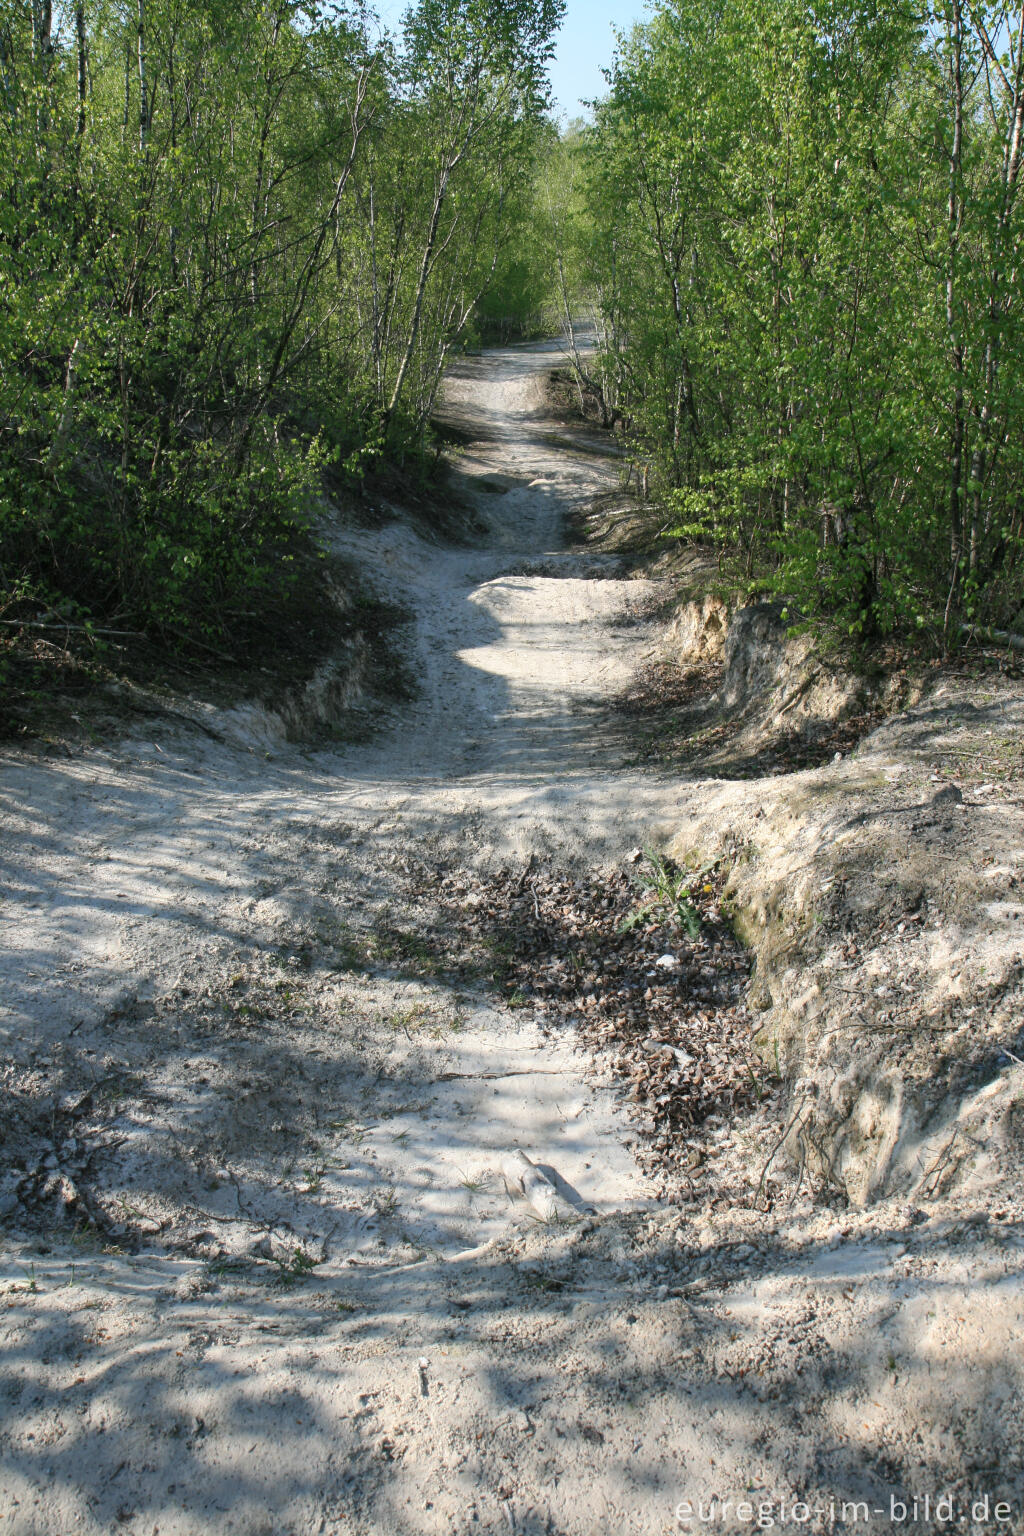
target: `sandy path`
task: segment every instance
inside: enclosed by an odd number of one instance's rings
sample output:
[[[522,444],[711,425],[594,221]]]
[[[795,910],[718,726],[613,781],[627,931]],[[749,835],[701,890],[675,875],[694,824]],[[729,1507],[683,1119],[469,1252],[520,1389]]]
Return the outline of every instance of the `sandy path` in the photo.
[[[275,721],[247,708],[223,722],[227,745],[168,727],[64,762],[10,755],[3,763],[4,952],[0,1013],[10,1093],[0,1205],[10,1229],[3,1254],[2,1529],[28,1536],[73,1532],[208,1533],[659,1532],[679,1529],[678,1501],[811,1498],[823,1510],[801,1529],[840,1529],[828,1502],[862,1499],[883,1510],[916,1469],[924,1490],[993,1488],[984,1401],[1020,1401],[1012,1347],[1023,1314],[1017,1254],[981,1240],[968,1256],[918,1248],[886,1216],[843,1240],[833,1217],[796,1212],[785,1236],[709,1229],[700,1251],[681,1252],[629,1154],[629,1119],[610,1087],[589,1077],[571,1039],[545,1040],[531,1018],[402,967],[401,877],[554,847],[599,862],[677,826],[686,809],[716,793],[627,771],[597,712],[658,638],[636,615],[655,593],[559,546],[563,515],[611,482],[612,464],[554,444],[538,409],[536,374],[553,356],[538,346],[467,362],[450,384],[450,407],[481,434],[461,463],[492,526],[486,547],[457,550],[414,537],[403,524],[335,538],[417,614],[414,661],[423,690],[368,747],[312,755],[286,745]],[[72,1175],[120,1214],[134,1253],[63,1236],[52,1220],[19,1206],[17,1192],[36,1169]],[[509,1202],[495,1168],[515,1145],[552,1165],[596,1218],[548,1232]],[[354,965],[371,925],[395,906],[393,949]],[[733,1510],[716,1528],[751,1529]]]
[[[287,1091],[277,1113],[258,1111],[276,1051],[295,1049],[295,1032],[232,1049],[199,1023],[176,1033],[173,1052],[146,1050],[144,1016],[175,1009],[183,985],[191,997],[230,988],[231,976],[257,976],[267,953],[335,940],[389,899],[394,868],[415,845],[434,863],[467,864],[553,845],[596,858],[628,848],[647,830],[649,806],[666,791],[617,771],[622,745],[603,745],[592,709],[627,678],[652,639],[649,627],[619,627],[642,607],[644,583],[572,575],[580,560],[557,553],[565,512],[610,479],[609,463],[546,447],[536,415],[538,356],[528,348],[466,365],[451,387],[452,405],[487,436],[464,463],[469,487],[500,470],[512,490],[479,492],[493,529],[484,550],[425,543],[400,522],[370,535],[338,530],[335,543],[418,615],[411,658],[422,692],[369,747],[312,756],[285,745],[279,721],[248,707],[217,723],[234,742],[228,747],[167,731],[63,764],[16,760],[7,764],[5,838],[11,856],[6,1011],[15,1057],[44,1070],[72,1037],[75,1061],[145,1073],[148,1091],[174,1103],[138,1133],[141,1167],[122,1170],[131,1189],[196,1200],[181,1178],[177,1145],[208,1119],[212,1162],[226,1162],[213,1126],[226,1113],[222,1094],[196,1098],[189,1078],[202,1069],[211,1087],[251,1068],[258,1118],[278,1124],[295,1112]],[[501,1152],[518,1145],[555,1162],[583,1200],[613,1210],[643,1198],[646,1189],[622,1144],[628,1131],[608,1092],[593,1089],[569,1040],[544,1048],[536,1024],[441,988],[414,985],[374,968],[360,988],[319,976],[309,1028],[320,1088],[346,1101],[337,1122],[353,1118],[349,1098],[359,1091],[360,1155],[330,1181],[335,1206],[357,1211],[353,1234],[364,1238],[362,1200],[369,1185],[409,1192],[400,1204],[410,1240],[458,1250],[492,1237],[509,1219],[504,1191],[471,1201],[464,1186],[489,1180]],[[324,1211],[298,1223],[290,1202],[270,1197],[267,1174],[243,1179],[240,1201],[247,1214],[328,1237]],[[359,1010],[361,1039],[313,1043],[332,1007]],[[329,1240],[339,1261],[350,1245],[340,1216]],[[441,1161],[445,1187],[424,1203],[423,1190]],[[386,1129],[365,1129],[387,1106]],[[380,1074],[397,1079],[393,1092],[379,1089]],[[153,1141],[165,1151],[155,1180]],[[246,1245],[241,1225],[227,1247]],[[565,574],[527,574],[530,564]],[[413,1010],[416,1028],[395,1025]]]

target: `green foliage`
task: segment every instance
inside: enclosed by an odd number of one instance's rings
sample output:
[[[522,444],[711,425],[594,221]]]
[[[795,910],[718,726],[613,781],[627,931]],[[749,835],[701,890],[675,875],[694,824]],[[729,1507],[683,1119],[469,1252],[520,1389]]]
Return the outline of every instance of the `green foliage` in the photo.
[[[377,38],[338,5],[216,0],[199,8],[164,0],[51,7],[0,0],[0,595],[27,581],[28,591],[170,637],[229,632],[236,617],[278,601],[313,533],[324,472],[353,485],[383,463],[424,464],[432,410],[447,358],[467,327],[509,232],[517,189],[528,181],[545,97],[545,67],[562,0],[420,0],[407,14],[403,41]]]
[[[694,941],[701,932],[701,920],[691,897],[692,887],[713,865],[692,875],[679,870],[650,847],[644,847],[645,871],[636,879],[641,896],[639,904],[621,923],[619,932],[627,932],[654,919],[684,932]]]
[[[607,95],[574,146],[586,194],[561,247],[577,288],[589,292],[601,318],[600,382],[610,412],[620,416],[679,537],[716,544],[750,575],[767,571],[773,587],[859,636],[925,632],[953,644],[966,617],[1019,628],[1024,617],[1024,318],[1018,292],[1024,213],[1019,195],[1024,75],[1019,17],[985,5],[862,5],[843,0],[812,8],[793,0],[739,0],[720,8],[701,0],[661,0],[651,21],[621,39]]]

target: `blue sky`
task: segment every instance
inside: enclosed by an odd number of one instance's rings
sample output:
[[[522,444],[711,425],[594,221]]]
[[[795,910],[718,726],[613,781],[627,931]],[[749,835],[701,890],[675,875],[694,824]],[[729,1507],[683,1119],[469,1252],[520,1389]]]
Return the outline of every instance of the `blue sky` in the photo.
[[[581,100],[601,95],[606,87],[601,70],[610,64],[615,44],[614,29],[628,29],[635,21],[644,19],[650,12],[644,0],[568,0],[567,14],[560,33],[551,71],[554,93],[561,108],[569,118],[582,113]],[[409,0],[378,0],[377,7],[386,26],[396,27]]]
[[[641,0],[568,0],[566,19],[559,35],[557,51],[551,70],[554,93],[561,107],[569,117],[581,114],[580,100],[602,95],[607,87],[601,71],[610,64],[615,46],[615,30],[627,30],[636,21],[649,16],[649,7]]]

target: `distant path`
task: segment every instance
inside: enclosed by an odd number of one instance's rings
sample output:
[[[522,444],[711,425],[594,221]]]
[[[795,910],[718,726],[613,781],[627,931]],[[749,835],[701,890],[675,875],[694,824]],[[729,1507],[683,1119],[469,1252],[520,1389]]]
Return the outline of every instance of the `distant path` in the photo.
[[[574,434],[545,418],[543,374],[562,359],[559,346],[542,342],[461,361],[447,384],[446,414],[476,438],[459,456],[460,483],[489,525],[483,548],[426,547],[401,524],[360,537],[344,533],[338,547],[384,575],[388,592],[404,599],[417,615],[414,665],[423,694],[368,751],[349,756],[341,772],[372,783],[371,803],[396,792],[418,825],[461,836],[464,818],[477,824],[484,848],[519,853],[550,844],[593,858],[614,857],[650,833],[651,819],[678,799],[667,785],[622,768],[622,743],[611,742],[601,713],[606,700],[624,686],[653,643],[652,630],[635,622],[660,591],[654,583],[621,579],[618,560],[565,549],[565,524],[573,512],[618,483],[614,457],[601,457],[602,439],[581,431],[573,452]]]

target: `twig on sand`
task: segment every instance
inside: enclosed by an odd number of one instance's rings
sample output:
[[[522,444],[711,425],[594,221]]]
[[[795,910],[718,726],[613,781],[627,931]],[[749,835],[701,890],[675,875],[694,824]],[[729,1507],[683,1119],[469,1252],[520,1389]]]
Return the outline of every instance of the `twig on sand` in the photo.
[[[784,1144],[797,1121],[806,1106],[805,1101],[801,1099],[791,1119],[780,1137],[771,1150],[762,1170],[754,1202],[760,1201],[762,1196],[770,1168],[777,1154]]]
[[[110,629],[67,622],[43,622],[39,621],[0,619],[0,626],[14,628],[53,632],[75,632],[93,636],[128,638],[146,638],[141,632]]]
[[[534,868],[536,860],[536,854],[532,852],[529,857],[517,882],[515,888],[517,893],[523,890],[528,877]]]

